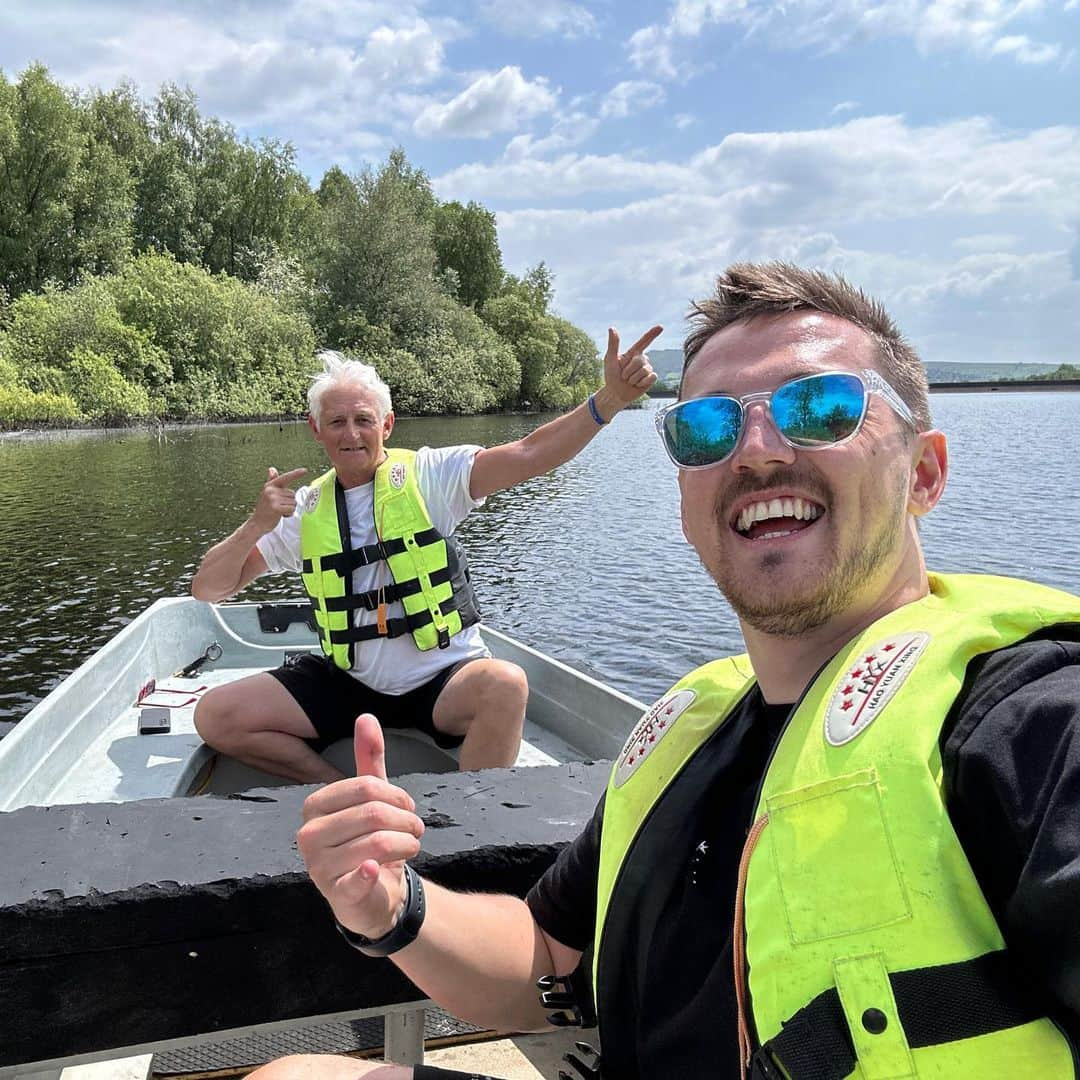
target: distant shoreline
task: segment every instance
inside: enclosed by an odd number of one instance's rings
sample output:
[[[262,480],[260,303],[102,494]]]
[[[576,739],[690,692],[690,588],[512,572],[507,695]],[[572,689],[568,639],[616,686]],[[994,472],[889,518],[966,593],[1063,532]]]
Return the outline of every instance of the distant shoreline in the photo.
[[[1033,380],[966,381],[952,382],[933,382],[928,385],[931,392],[991,392],[998,391],[1013,392],[1036,391],[1080,391],[1080,380]]]

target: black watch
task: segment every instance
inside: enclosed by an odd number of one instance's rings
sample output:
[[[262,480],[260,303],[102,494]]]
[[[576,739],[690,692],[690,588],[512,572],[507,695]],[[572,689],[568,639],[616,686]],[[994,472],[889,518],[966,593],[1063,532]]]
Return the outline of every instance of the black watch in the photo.
[[[335,920],[337,928],[345,940],[354,948],[368,956],[377,957],[386,957],[400,950],[416,939],[424,920],[426,909],[423,882],[410,865],[405,864],[404,869],[407,893],[404,911],[394,927],[380,938],[370,939],[345,927]]]

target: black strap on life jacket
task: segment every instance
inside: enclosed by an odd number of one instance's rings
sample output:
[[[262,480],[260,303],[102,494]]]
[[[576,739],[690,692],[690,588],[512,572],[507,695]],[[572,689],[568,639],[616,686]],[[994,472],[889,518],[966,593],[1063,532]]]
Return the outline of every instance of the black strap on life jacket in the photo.
[[[371,623],[328,632],[320,626],[319,633],[322,640],[331,644],[351,644],[381,638],[395,638],[412,632],[433,622],[433,615],[428,609],[415,614],[386,620],[386,633],[380,633],[378,623]],[[444,615],[457,610],[462,598],[458,596],[454,596],[439,604],[439,610]],[[445,628],[438,633],[439,648],[449,647],[450,633]],[[472,625],[467,623],[463,620],[463,625]]]
[[[406,551],[405,538],[396,538],[354,549],[345,547],[345,538],[349,533],[342,533],[342,537],[344,550],[340,553],[325,555],[318,558],[319,570],[334,570],[341,576],[351,575],[352,571],[359,567],[373,564]],[[435,527],[414,534],[417,543],[421,548],[444,538]],[[307,574],[312,573],[315,567],[313,559],[303,559],[302,564],[302,573]]]
[[[888,974],[900,1022],[910,1048],[933,1046],[987,1034],[1024,1024],[1047,1014],[1037,990],[1010,962],[1005,949],[967,961]],[[836,987],[822,993],[785,1022],[780,1032],[756,1051],[751,1062],[751,1077],[760,1080],[840,1080],[855,1072],[857,1057]],[[888,1021],[882,1009],[868,1008],[860,1019],[870,1036],[883,1032]]]
[[[400,584],[396,583],[388,584],[381,589],[376,589],[350,596],[326,597],[325,606],[327,611],[353,611],[362,608],[369,611],[376,611],[380,602],[388,604],[422,591],[421,579],[417,578]],[[435,586],[449,582],[451,578],[451,567],[447,567],[433,572],[429,576],[431,584]]]

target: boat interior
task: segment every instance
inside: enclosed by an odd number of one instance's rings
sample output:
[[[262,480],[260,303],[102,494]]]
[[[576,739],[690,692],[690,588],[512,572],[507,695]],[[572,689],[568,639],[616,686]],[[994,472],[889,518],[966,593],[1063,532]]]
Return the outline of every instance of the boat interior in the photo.
[[[0,768],[12,781],[0,796],[0,811],[24,806],[136,800],[146,798],[229,794],[288,782],[211,751],[194,731],[194,711],[199,698],[211,688],[278,665],[290,652],[319,650],[306,603],[208,605],[187,597],[158,600],[57,687],[0,744]],[[524,738],[516,765],[522,767],[615,757],[644,705],[487,626],[484,637],[493,655],[520,663],[529,677],[530,695]],[[385,733],[389,775],[455,771],[458,765],[455,751],[441,749],[428,736],[412,730],[390,730]],[[353,772],[351,740],[340,740],[323,752],[342,772]]]

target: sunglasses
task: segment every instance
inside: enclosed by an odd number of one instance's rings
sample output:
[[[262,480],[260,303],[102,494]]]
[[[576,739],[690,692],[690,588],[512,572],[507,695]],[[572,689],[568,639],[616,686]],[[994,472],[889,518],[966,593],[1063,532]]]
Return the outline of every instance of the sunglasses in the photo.
[[[702,469],[721,463],[734,453],[743,429],[747,404],[757,401],[764,402],[780,435],[789,446],[801,450],[821,450],[842,444],[857,435],[865,418],[870,394],[880,395],[900,418],[915,429],[916,423],[911,410],[887,381],[871,368],[858,372],[826,372],[798,377],[773,389],[740,396],[714,395],[680,401],[659,410],[654,421],[670,459],[681,469]]]

